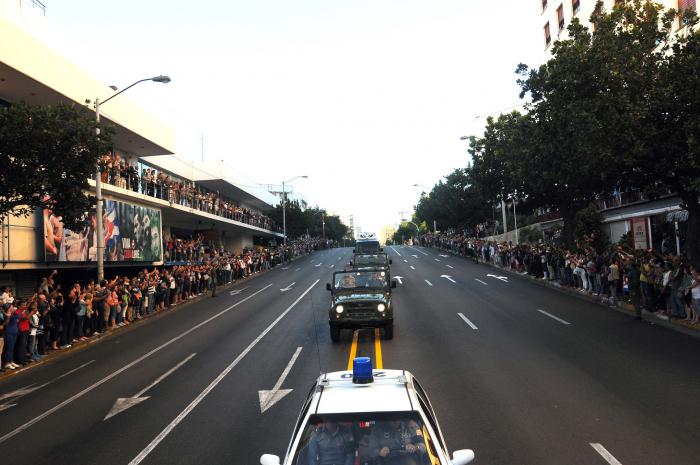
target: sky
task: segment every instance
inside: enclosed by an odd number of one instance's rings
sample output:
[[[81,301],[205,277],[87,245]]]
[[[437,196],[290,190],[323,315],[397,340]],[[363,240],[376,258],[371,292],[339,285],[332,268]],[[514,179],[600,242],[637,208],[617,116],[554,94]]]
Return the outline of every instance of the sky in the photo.
[[[128,98],[176,128],[178,157],[199,161],[203,137],[205,160],[221,159],[256,182],[273,185],[302,174],[309,177],[292,182],[295,190],[313,204],[341,215],[352,214],[363,231],[379,232],[385,226],[398,224],[401,211],[411,212],[420,195],[454,169],[468,165],[467,145],[459,136],[482,133],[486,115],[496,115],[521,103],[513,71],[519,62],[537,66],[544,58],[539,4],[536,0],[320,0],[312,1],[268,0],[187,1],[179,0],[72,0],[65,2],[46,0],[47,12],[60,52],[98,78],[121,88],[138,79],[164,73],[173,79],[167,86],[147,82],[129,91]]]

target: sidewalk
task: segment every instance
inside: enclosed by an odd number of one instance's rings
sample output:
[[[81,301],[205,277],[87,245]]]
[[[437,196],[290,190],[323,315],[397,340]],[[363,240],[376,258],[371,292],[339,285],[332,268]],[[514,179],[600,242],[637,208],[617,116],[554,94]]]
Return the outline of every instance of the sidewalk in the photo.
[[[508,274],[529,280],[538,285],[550,288],[569,295],[574,296],[598,305],[630,315],[634,315],[634,308],[632,304],[622,301],[617,301],[615,306],[611,306],[607,297],[588,294],[569,287],[564,286],[554,281],[547,281],[543,279],[539,279],[524,272],[518,272],[500,267],[490,263],[485,263],[480,261],[478,265],[484,265]],[[693,337],[700,338],[700,325],[693,326],[682,320],[672,320],[667,317],[661,317],[655,313],[643,310],[642,318],[649,323],[673,330]],[[451,250],[437,249],[460,258],[465,258],[464,256],[454,254]]]
[[[115,335],[120,335],[129,330],[142,325],[150,321],[155,320],[164,315],[170,314],[174,311],[187,307],[194,303],[210,298],[212,292],[209,290],[201,295],[175,305],[160,311],[156,311],[144,316],[140,319],[132,321],[129,325],[113,327],[98,335],[92,336],[86,340],[72,342],[71,347],[67,349],[48,350],[43,358],[39,361],[30,363],[27,365],[14,370],[7,370],[0,372],[0,381],[39,366],[46,364],[70,354],[88,347],[92,344],[100,342],[110,338]],[[265,271],[257,273],[227,284],[217,286],[217,297],[221,293],[234,286],[244,283],[253,279],[264,275],[273,270],[284,266],[308,255],[300,255]]]

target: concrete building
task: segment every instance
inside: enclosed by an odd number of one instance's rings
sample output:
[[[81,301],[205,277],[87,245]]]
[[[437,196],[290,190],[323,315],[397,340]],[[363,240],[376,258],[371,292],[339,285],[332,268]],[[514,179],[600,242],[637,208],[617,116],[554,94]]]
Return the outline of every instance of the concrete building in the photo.
[[[145,178],[121,178],[121,182],[102,183],[105,207],[116,228],[110,232],[114,253],[105,261],[106,275],[116,267],[158,265],[173,259],[164,250],[164,241],[171,237],[204,236],[210,245],[223,245],[227,250],[236,251],[282,239],[282,234],[263,216],[277,200],[264,189],[250,185],[222,162],[211,162],[195,166],[175,156],[175,134],[172,128],[120,95],[100,109],[102,120],[114,126],[112,153],[134,169],[137,176],[147,169],[197,189],[201,195],[215,194],[230,207],[225,211],[218,207],[187,204],[163,189],[159,191],[148,185]],[[39,105],[66,103],[93,109],[85,100],[104,99],[114,94],[114,90],[76,66],[31,33],[30,22],[44,20],[45,8],[40,2],[0,0],[0,105],[11,105],[17,102]],[[21,295],[26,295],[46,269],[94,270],[94,234],[63,230],[54,243],[50,239],[58,221],[48,212],[38,211],[26,218],[8,217],[0,225],[0,286],[11,285]],[[148,254],[133,244],[139,242],[129,234],[148,238]],[[94,196],[95,181],[91,179],[89,185]],[[158,91],[167,92],[166,86]]]
[[[653,247],[658,250],[664,249],[679,252],[685,239],[683,223],[687,218],[687,213],[681,207],[681,199],[671,193],[658,199],[646,199],[641,191],[630,192],[614,192],[604,196],[597,204],[603,216],[603,228],[612,242],[616,242],[625,234],[632,237],[635,248],[644,249]],[[538,11],[540,32],[543,42],[543,62],[550,58],[553,43],[568,37],[567,27],[575,16],[585,25],[591,27],[590,18],[597,0],[537,0],[535,7]],[[655,0],[667,9],[673,8],[677,10],[696,9],[696,0]],[[607,9],[624,0],[604,0]],[[677,32],[683,31],[686,27],[679,19],[675,27]],[[548,223],[542,223],[546,229]]]

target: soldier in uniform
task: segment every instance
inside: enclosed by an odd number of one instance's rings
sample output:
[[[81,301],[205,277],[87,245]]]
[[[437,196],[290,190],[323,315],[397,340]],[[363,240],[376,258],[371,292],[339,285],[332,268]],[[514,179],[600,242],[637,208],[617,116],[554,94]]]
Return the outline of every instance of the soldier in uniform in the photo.
[[[369,448],[370,457],[376,459],[378,464],[385,465],[418,465],[422,464],[427,451],[422,432],[417,423],[413,421],[391,421],[378,424],[371,433]]]
[[[310,440],[308,450],[308,465],[352,465],[355,459],[354,448],[354,439],[351,433],[347,429],[340,426],[335,422],[326,421],[318,428],[316,432]]]

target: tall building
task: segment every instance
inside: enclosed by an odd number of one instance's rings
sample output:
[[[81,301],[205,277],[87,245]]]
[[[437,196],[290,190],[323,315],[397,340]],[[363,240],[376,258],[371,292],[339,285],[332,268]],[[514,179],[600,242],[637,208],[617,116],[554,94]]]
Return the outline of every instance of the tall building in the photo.
[[[540,23],[544,49],[549,51],[553,42],[557,40],[566,38],[568,35],[566,28],[575,16],[585,25],[590,26],[590,17],[598,0],[538,0],[541,17]],[[661,4],[668,9],[673,8],[679,10],[691,9],[696,10],[696,0],[656,0],[656,2]],[[624,0],[603,0],[607,9],[611,9],[614,5],[626,1]],[[676,28],[681,29],[683,25],[679,20]]]
[[[380,234],[380,243],[385,244],[392,239],[393,236],[396,231],[396,228],[392,226],[386,226],[381,229]]]

